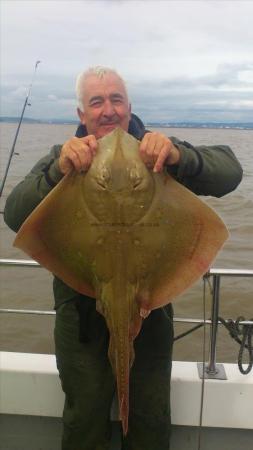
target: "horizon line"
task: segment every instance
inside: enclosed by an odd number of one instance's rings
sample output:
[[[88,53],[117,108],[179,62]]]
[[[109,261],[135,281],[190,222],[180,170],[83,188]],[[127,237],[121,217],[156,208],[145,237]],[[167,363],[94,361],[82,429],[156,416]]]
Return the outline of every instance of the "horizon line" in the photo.
[[[238,124],[251,125],[253,128],[253,122],[237,120],[222,120],[224,121],[210,120],[167,120],[168,121],[158,120],[151,121],[142,121],[147,125],[156,125],[161,124],[159,125],[182,124],[221,124]],[[73,123],[80,123],[79,119],[63,118],[40,118],[24,117],[22,121],[28,121],[41,123],[46,122],[46,123],[50,122]],[[19,121],[21,116],[6,116],[0,115],[0,121],[4,121],[12,120]]]

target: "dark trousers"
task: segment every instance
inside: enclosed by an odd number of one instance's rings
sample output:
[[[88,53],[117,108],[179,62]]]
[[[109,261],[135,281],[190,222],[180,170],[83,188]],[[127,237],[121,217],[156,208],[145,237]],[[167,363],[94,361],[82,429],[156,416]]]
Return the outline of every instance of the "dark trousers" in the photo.
[[[84,307],[77,307],[76,300],[65,303],[59,307],[56,314],[55,337],[57,366],[59,371],[63,390],[66,396],[63,417],[64,430],[62,444],[62,450],[105,450],[109,448],[110,434],[110,410],[115,389],[115,381],[107,354],[108,348],[109,335],[104,318],[95,310],[95,300],[82,299]],[[144,320],[141,331],[135,340],[135,361],[130,374],[130,399],[129,430],[127,436],[123,440],[123,450],[169,450],[170,426],[170,383],[173,335],[172,310],[171,304],[165,307],[155,310]]]

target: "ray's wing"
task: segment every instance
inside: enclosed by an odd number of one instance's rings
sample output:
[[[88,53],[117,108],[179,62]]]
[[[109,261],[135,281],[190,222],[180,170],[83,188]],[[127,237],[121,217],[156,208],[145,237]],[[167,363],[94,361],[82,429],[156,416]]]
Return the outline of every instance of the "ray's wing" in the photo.
[[[87,295],[94,296],[93,282],[90,259],[90,252],[91,244],[96,238],[96,227],[91,226],[94,219],[86,207],[83,197],[82,188],[83,174],[71,173],[63,178],[60,182],[37,207],[20,228],[13,245],[21,249],[44,267],[56,275],[77,291]]]
[[[228,237],[228,231],[222,220],[210,207],[182,185],[169,176],[156,177],[156,193],[154,202],[145,218],[146,225],[143,229],[142,238],[143,251],[145,247],[146,256],[149,260],[146,265],[150,268],[148,276],[143,280],[139,294],[139,300],[142,307],[149,310],[162,306],[170,302],[187,289],[205,273],[207,272],[217,253],[221,248]]]

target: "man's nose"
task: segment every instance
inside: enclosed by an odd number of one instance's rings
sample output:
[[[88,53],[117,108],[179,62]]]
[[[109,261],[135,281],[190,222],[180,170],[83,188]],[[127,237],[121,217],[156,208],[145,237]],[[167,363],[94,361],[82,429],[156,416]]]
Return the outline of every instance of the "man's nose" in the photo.
[[[104,107],[103,112],[105,116],[113,116],[115,113],[114,107],[110,100],[106,100],[104,104]]]

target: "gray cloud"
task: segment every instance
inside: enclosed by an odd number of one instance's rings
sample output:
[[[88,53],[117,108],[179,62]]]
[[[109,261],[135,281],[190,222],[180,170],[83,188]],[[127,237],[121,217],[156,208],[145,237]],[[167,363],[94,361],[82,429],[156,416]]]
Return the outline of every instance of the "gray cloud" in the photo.
[[[147,120],[152,120],[152,115],[163,121],[172,120],[198,120],[204,115],[205,119],[212,120],[231,120],[234,113],[234,120],[239,120],[239,118],[252,122],[253,98],[253,82],[247,82],[240,80],[240,74],[250,70],[253,78],[253,67],[248,63],[237,65],[227,65],[219,67],[216,74],[203,77],[188,78],[183,76],[163,81],[159,83],[150,81],[144,83],[134,83],[129,86],[130,94],[134,100],[134,104],[137,110],[143,114]]]
[[[31,77],[34,62],[38,59],[43,60],[38,70],[32,93],[32,105],[28,115],[39,118],[53,117],[64,118],[76,118],[74,88],[76,73],[91,65],[102,64],[116,68],[128,82],[133,107],[145,120],[192,119],[204,116],[213,120],[217,115],[231,121],[232,114],[238,120],[239,115],[252,122],[253,70],[253,27],[249,27],[249,17],[253,16],[253,3],[245,1],[147,1],[98,1],[94,2],[72,1],[10,1],[2,0],[2,58],[1,75],[2,79],[1,104],[2,115],[17,115]]]

